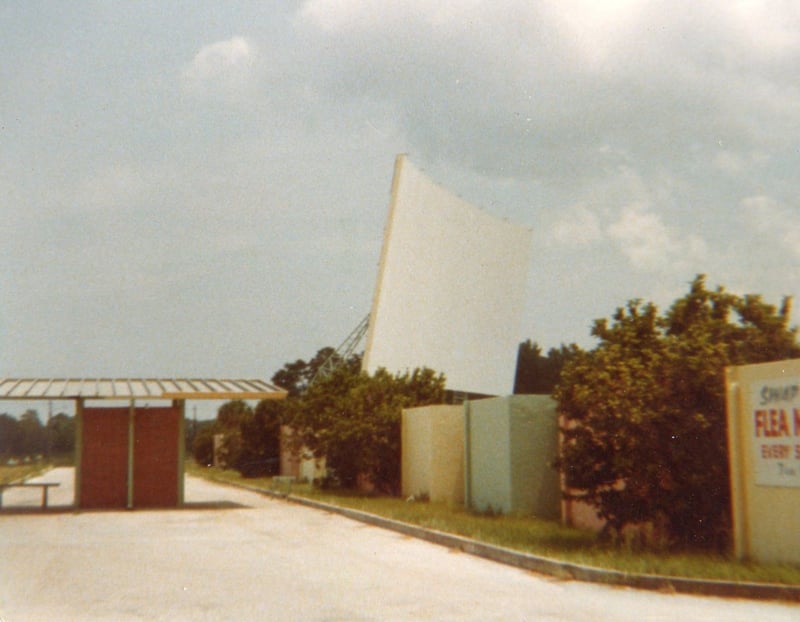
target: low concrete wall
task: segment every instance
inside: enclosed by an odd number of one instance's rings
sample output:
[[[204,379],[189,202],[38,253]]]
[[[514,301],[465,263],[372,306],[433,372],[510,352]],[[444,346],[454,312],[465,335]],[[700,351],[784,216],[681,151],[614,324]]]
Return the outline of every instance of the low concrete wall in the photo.
[[[403,410],[401,433],[402,461],[402,492],[404,496],[427,496],[432,501],[460,504],[464,502],[464,426],[463,407],[451,405],[433,405]]]
[[[548,519],[559,519],[561,514],[559,473],[551,466],[557,455],[558,431],[555,402],[548,395],[515,395],[465,402],[466,478],[466,504],[476,511],[494,510],[506,513],[524,513]]]

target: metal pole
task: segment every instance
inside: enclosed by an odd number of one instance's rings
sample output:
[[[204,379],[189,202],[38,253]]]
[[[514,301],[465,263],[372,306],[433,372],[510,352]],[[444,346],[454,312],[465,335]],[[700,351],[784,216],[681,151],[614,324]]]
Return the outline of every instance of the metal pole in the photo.
[[[177,482],[178,489],[177,494],[178,506],[183,505],[184,501],[185,456],[185,446],[186,442],[185,435],[185,400],[175,400],[173,403],[173,409],[177,411],[178,421],[178,447]]]
[[[75,494],[73,502],[76,507],[80,507],[81,500],[82,480],[83,444],[83,420],[84,400],[78,397],[75,401],[76,433],[74,452],[75,474]]]
[[[134,430],[135,400],[131,398],[130,402],[128,422],[128,454],[127,477],[127,508],[132,510],[134,503],[134,451],[135,445]]]
[[[471,454],[471,432],[470,409],[470,401],[465,399],[462,405],[464,416],[465,435],[464,440],[464,474],[465,496],[465,507],[468,511],[472,506],[472,493],[471,470],[472,455]]]
[[[48,415],[47,422],[45,430],[46,446],[46,450],[45,455],[47,460],[49,460],[51,455],[52,447],[52,399],[48,403]]]

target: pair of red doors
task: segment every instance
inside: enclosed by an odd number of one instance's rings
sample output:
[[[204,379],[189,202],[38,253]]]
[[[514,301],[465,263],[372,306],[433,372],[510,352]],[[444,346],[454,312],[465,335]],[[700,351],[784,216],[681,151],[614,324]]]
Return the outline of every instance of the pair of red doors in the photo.
[[[180,504],[179,478],[182,474],[179,449],[182,442],[180,420],[183,413],[175,406],[150,408],[84,408],[82,414],[80,469],[80,480],[77,503],[80,508],[115,508],[138,507],[174,507]]]

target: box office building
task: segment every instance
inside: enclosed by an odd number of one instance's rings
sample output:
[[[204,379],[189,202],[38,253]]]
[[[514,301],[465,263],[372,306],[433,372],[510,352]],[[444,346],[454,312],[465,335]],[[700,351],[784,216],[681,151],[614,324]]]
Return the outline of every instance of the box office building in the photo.
[[[74,400],[76,404],[75,506],[79,508],[104,508],[175,507],[183,505],[185,404],[187,400],[283,399],[287,392],[274,385],[261,380],[228,379],[0,379],[0,400]]]

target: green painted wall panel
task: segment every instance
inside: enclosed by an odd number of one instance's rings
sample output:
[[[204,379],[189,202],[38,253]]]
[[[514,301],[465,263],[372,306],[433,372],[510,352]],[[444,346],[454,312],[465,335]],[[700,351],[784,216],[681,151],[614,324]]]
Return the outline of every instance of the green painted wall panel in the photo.
[[[510,455],[509,422],[506,405],[504,398],[492,398],[466,402],[469,441],[468,468],[470,476],[470,506],[474,509],[482,512],[490,509],[507,513],[512,511],[512,502],[510,474]]]
[[[557,421],[555,403],[548,395],[515,395],[467,402],[465,407],[468,444],[466,460],[468,505],[479,512],[490,508],[507,513],[521,513],[556,520],[560,515],[560,494],[558,473],[551,465],[557,454]]]
[[[511,435],[511,461],[512,505],[516,511],[533,514],[541,518],[552,519],[560,519],[560,486],[558,472],[551,466],[557,455],[557,443],[558,433],[555,401],[547,395],[516,395],[508,398],[510,405]]]

